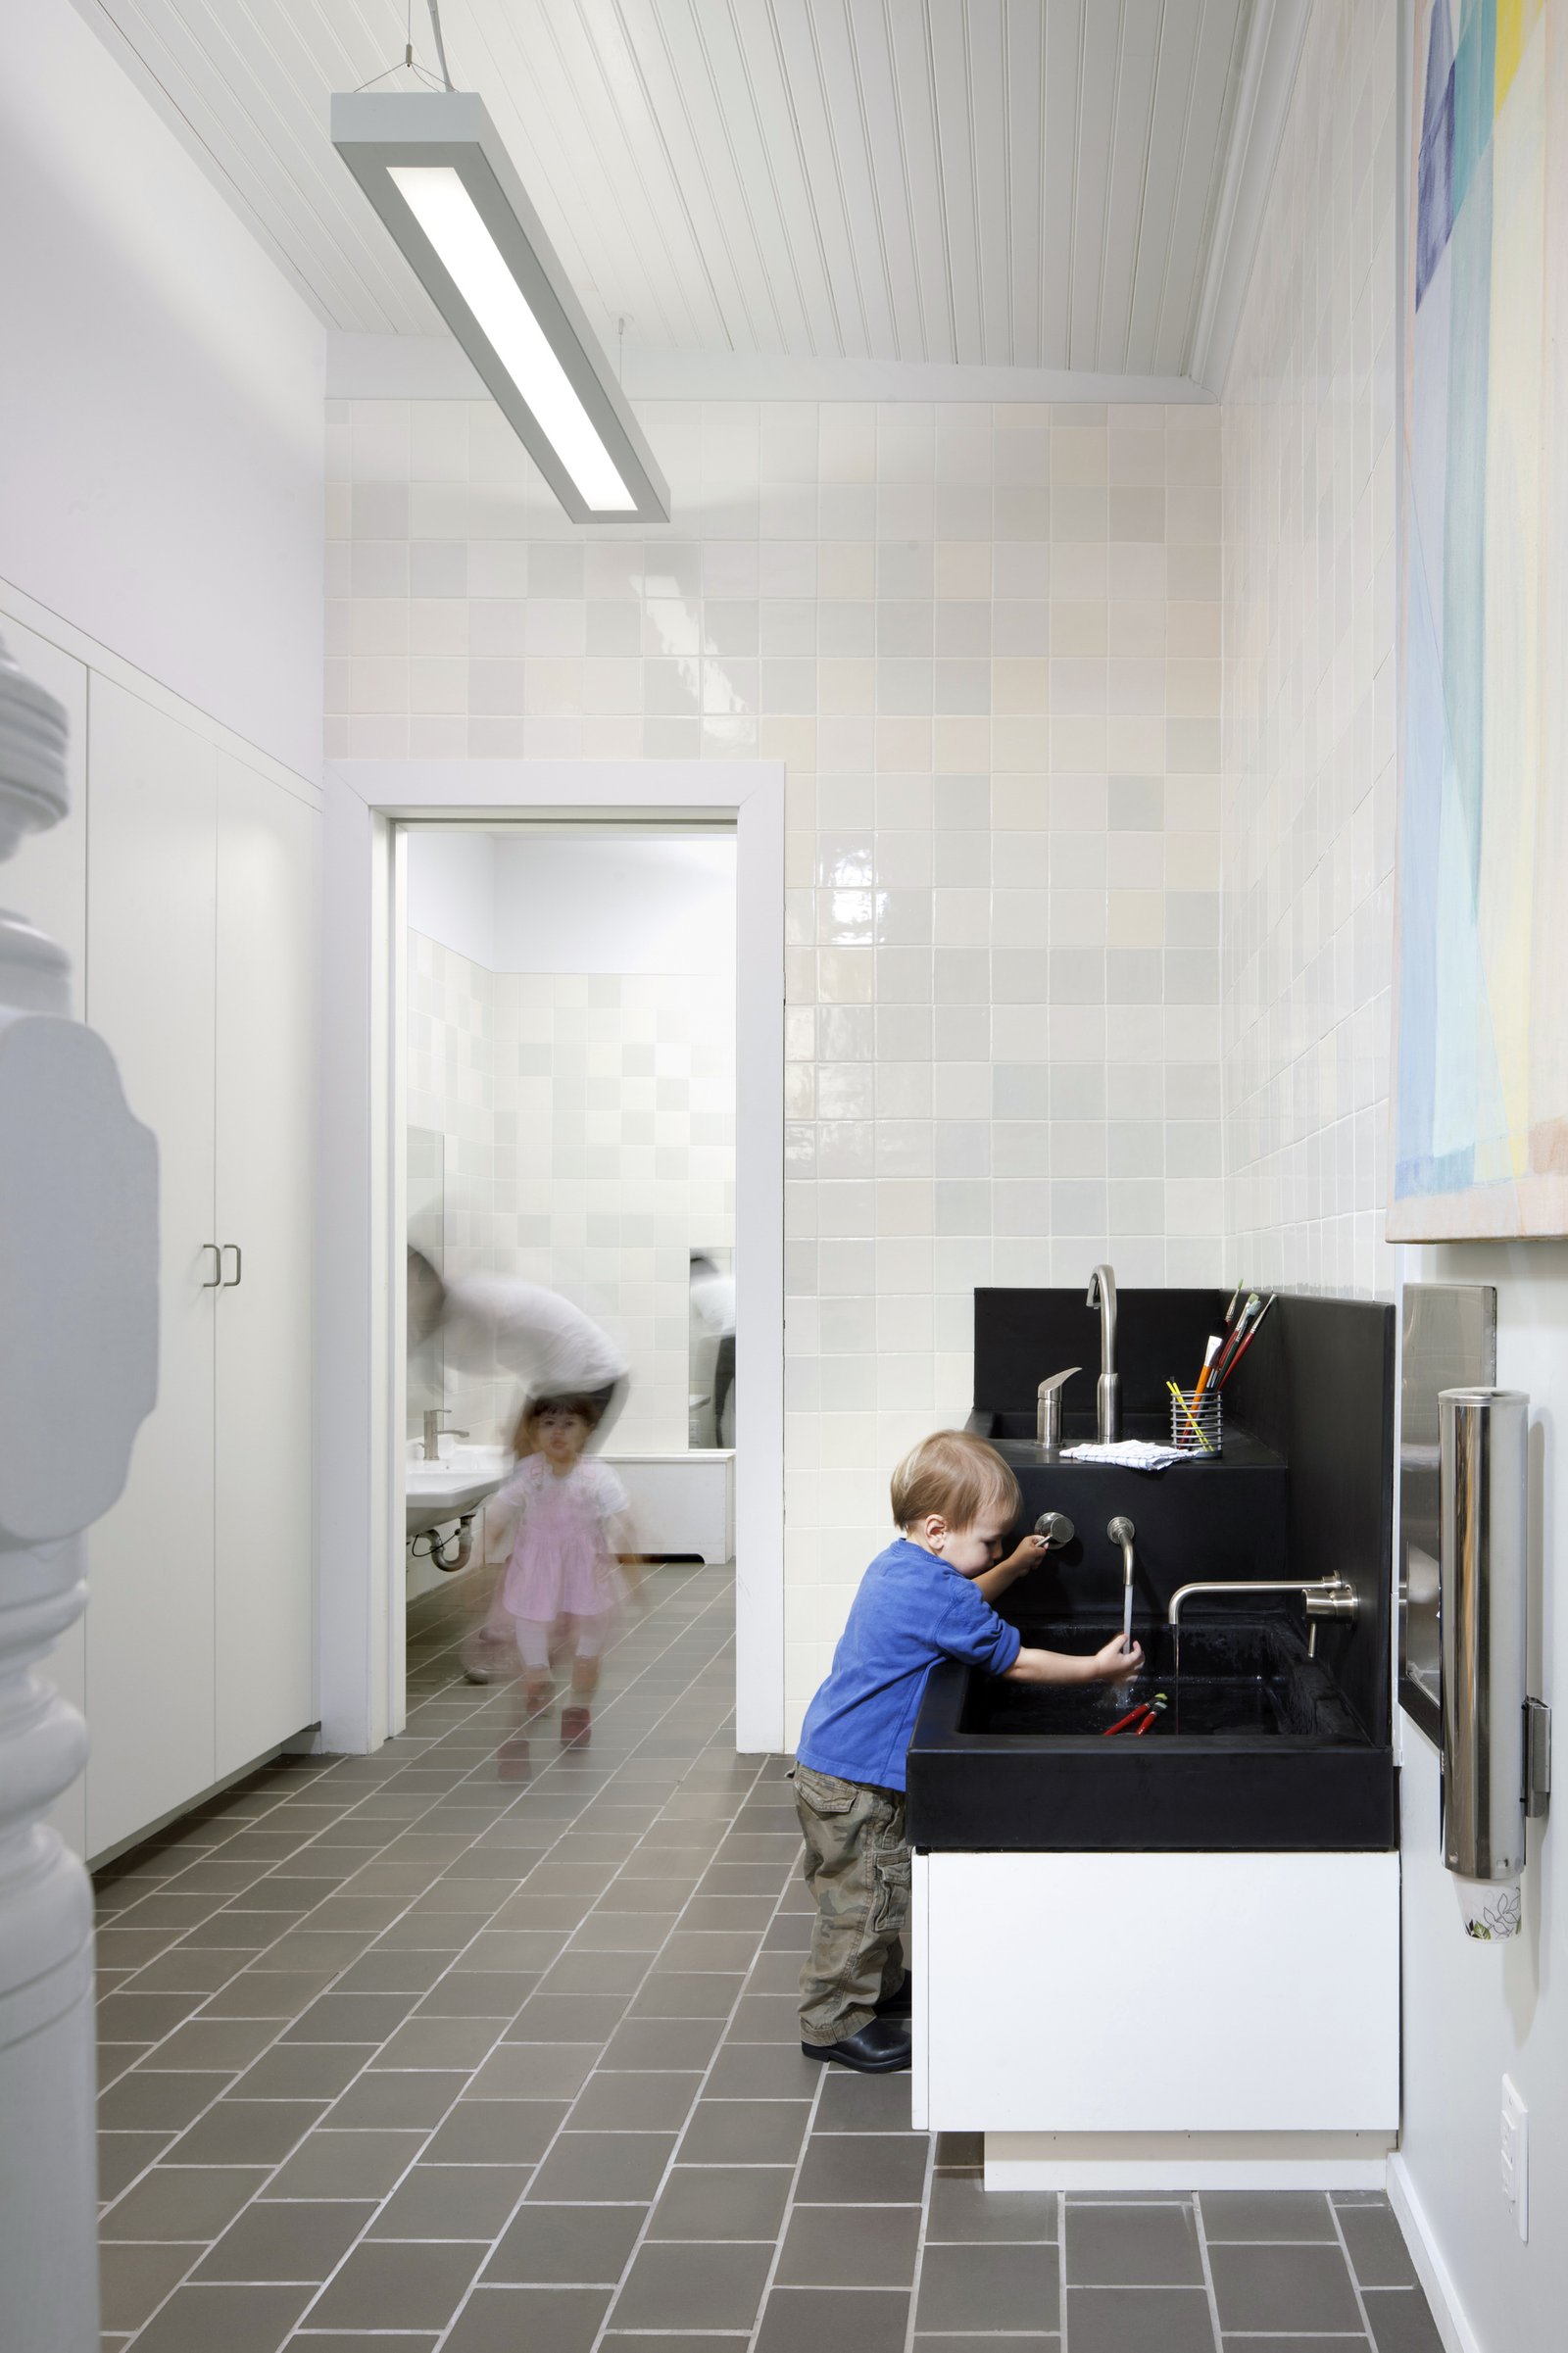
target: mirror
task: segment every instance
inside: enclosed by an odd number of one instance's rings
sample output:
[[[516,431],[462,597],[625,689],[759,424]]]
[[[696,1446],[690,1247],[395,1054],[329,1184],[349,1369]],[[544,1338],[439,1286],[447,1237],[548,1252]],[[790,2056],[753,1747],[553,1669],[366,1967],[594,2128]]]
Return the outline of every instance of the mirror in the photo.
[[[445,1136],[440,1132],[410,1125],[407,1131],[407,1238],[410,1248],[422,1253],[439,1274],[445,1272]],[[441,1409],[445,1403],[445,1364],[439,1329],[416,1346],[411,1318],[407,1380],[406,1434],[412,1438],[421,1437],[425,1409]]]
[[[728,1448],[734,1446],[735,1300],[732,1250],[726,1247],[691,1250],[689,1264],[689,1411],[688,1444],[691,1449]]]

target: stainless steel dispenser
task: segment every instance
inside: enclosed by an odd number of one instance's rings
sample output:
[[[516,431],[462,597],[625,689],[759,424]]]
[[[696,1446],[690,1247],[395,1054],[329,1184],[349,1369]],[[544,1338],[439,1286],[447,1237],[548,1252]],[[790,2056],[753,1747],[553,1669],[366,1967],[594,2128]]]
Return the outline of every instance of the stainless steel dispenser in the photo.
[[[1465,1880],[1499,1883],[1516,1880],[1524,1865],[1527,1781],[1528,1396],[1518,1391],[1480,1387],[1444,1390],[1440,1397],[1440,1555],[1445,1861],[1448,1869]]]

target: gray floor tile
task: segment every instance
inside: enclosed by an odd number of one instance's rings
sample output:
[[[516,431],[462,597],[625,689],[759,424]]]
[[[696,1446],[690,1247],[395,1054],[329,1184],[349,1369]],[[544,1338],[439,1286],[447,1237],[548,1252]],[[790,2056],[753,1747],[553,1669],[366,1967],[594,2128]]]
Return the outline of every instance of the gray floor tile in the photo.
[[[658,2189],[675,2142],[673,2133],[566,2132],[561,2135],[539,2169],[529,2192],[530,2201],[561,2200],[570,2203],[598,2200],[651,2200]]]
[[[1377,2353],[1442,2353],[1442,2341],[1422,2290],[1418,2287],[1409,2289],[1366,2289],[1363,2296]]]
[[[913,2280],[920,2217],[917,2206],[864,2207],[795,2207],[781,2249],[776,2278],[781,2286],[908,2287]]]
[[[749,2099],[808,2098],[815,2091],[823,2071],[820,2063],[807,2058],[797,2049],[779,2045],[723,2043],[716,2054],[707,2087],[712,2097]],[[906,2079],[904,2125],[908,2121],[908,2096]]]
[[[101,2130],[179,2131],[188,2125],[221,2093],[232,2077],[210,2074],[146,2073],[138,2071],[122,2078],[99,2097],[98,2109]]]
[[[1348,2251],[1355,2278],[1362,2288],[1403,2287],[1416,2285],[1417,2278],[1401,2231],[1391,2207],[1371,2205],[1342,2206],[1337,2217]]]
[[[514,2284],[612,2285],[618,2281],[647,2215],[644,2205],[532,2205],[524,2204],[508,2228],[481,2274],[486,2281]]]
[[[1268,2332],[1264,2333],[1226,2333],[1222,2339],[1223,2353],[1365,2353],[1368,2341],[1364,2333],[1351,2337],[1342,2333],[1300,2335],[1293,2333]]]
[[[680,2146],[681,2161],[695,2164],[742,2166],[796,2163],[805,2134],[810,2109],[805,2100],[739,2101],[703,2097],[694,2108]]]
[[[362,2231],[375,2210],[369,2202],[312,2202],[298,2203],[258,2203],[247,2208],[196,2268],[193,2277],[201,2281],[298,2281],[318,2283],[324,2280]]]
[[[475,2100],[460,2102],[435,2133],[423,2155],[433,2163],[538,2163],[567,2111],[564,2102],[536,2100]]]
[[[608,2289],[525,2288],[476,2286],[443,2344],[443,2353],[590,2353],[611,2297]]]
[[[412,2130],[436,2128],[469,2080],[466,2074],[426,2071],[364,2073],[350,2085],[330,2111],[329,2121],[334,2128],[360,2130]]]
[[[383,2196],[425,2146],[428,2135],[418,2132],[345,2132],[324,2128],[312,2132],[270,2183],[267,2196],[287,2199],[346,2199]]]
[[[928,2246],[922,2263],[915,2325],[920,2331],[972,2330],[1053,2331],[1058,2325],[1058,2258],[1054,2245],[995,2244]]]
[[[418,2017],[408,2019],[388,2039],[372,2064],[377,2069],[462,2069],[467,2072],[478,2066],[501,2035],[502,2023],[485,2017]]]
[[[629,2018],[622,2021],[605,2046],[601,2065],[608,2071],[701,2071],[707,2067],[718,2043],[723,2022],[716,2020],[675,2020]]]
[[[105,2244],[100,2250],[101,2327],[106,2333],[138,2329],[184,2278],[199,2248],[167,2241],[147,2244]]]
[[[649,2237],[655,2240],[774,2240],[778,2236],[793,2177],[789,2165],[733,2167],[678,2164],[673,2168],[650,2221]]]
[[[1210,2245],[1209,2260],[1221,2328],[1227,2331],[1298,2330],[1306,2332],[1360,2329],[1360,2317],[1347,2265],[1337,2242],[1333,2247],[1308,2244],[1279,2245]]]
[[[136,2353],[211,2353],[220,2345],[225,2353],[278,2353],[314,2289],[307,2286],[241,2286],[189,2284],[179,2287],[136,2338]]]
[[[475,2017],[510,2022],[534,1986],[532,1978],[519,1985],[516,1976],[502,1972],[449,1970],[425,1990],[413,2019],[416,2021],[426,2018]],[[387,1960],[420,1958],[416,1955],[391,1956]]]
[[[615,2306],[615,2317],[629,2328],[671,2329],[748,2329],[755,2321],[774,2253],[771,2244],[706,2245],[686,2243],[646,2243],[637,2254]]]
[[[479,2267],[480,2250],[463,2244],[387,2241],[365,2242],[353,2250],[311,2311],[313,2326],[368,2328],[439,2328],[450,2320]]]
[[[531,2178],[532,2168],[497,2166],[447,2166],[416,2164],[375,2216],[367,2235],[374,2238],[444,2239],[482,2241],[487,2247],[507,2222]]]
[[[629,2010],[628,2016],[678,2020],[690,2018],[725,2019],[741,1994],[744,1978],[711,1973],[662,1971],[656,1967],[646,1978]]]
[[[1209,2241],[1336,2242],[1334,2223],[1326,2193],[1301,2191],[1244,2191],[1222,2192],[1204,2190],[1200,2198],[1204,2233]]]
[[[280,2163],[323,2113],[322,2102],[248,2100],[237,2098],[220,2100],[200,2119],[176,2142],[176,2163],[208,2165]]]
[[[1055,2241],[1058,2228],[1058,2201],[1054,2193],[987,2192],[979,2180],[970,2176],[933,2175],[927,2224],[927,2239],[932,2243],[960,2242]]]
[[[172,2145],[173,2136],[166,2133],[134,2132],[110,2132],[98,2134],[98,2185],[100,2202],[116,2197],[165,2151]]]
[[[330,2098],[343,2090],[376,2053],[375,2045],[278,2045],[265,2052],[234,2084],[234,2096],[259,2099]]]
[[[198,2017],[189,2020],[151,2052],[145,2066],[151,2071],[181,2070],[217,2072],[231,2074],[249,2066],[274,2037],[275,2026],[268,2021],[209,2019]]]
[[[1203,2291],[1097,2287],[1068,2289],[1067,2339],[1073,2353],[1214,2353],[1214,2336],[1207,2296]]]
[[[1066,2220],[1066,2278],[1069,2285],[1175,2287],[1205,2285],[1195,2211],[1190,2202],[1177,2205],[1068,2205]]]
[[[951,2333],[915,2336],[914,2343],[924,2353],[1058,2353],[1061,2340],[1057,2334],[985,2333]]]
[[[599,2043],[524,2044],[502,2043],[492,2050],[475,2072],[465,2095],[469,2098],[524,2098],[574,2099],[600,2058]]]
[[[102,2217],[99,2236],[104,2240],[187,2240],[208,2243],[222,2230],[269,2177],[266,2169],[158,2166]]]
[[[802,2064],[820,2072],[824,2078],[813,2132],[907,2132],[910,2127],[910,2081],[908,2075],[863,2076],[843,2068],[803,2059]]]
[[[395,2032],[414,2007],[416,1996],[404,1992],[348,1994],[326,1991],[314,2000],[285,2032],[285,2042],[382,2042]]]
[[[757,2339],[757,2353],[905,2353],[910,2298],[904,2291],[776,2288],[769,2294]]]
[[[686,2122],[703,2079],[699,2074],[646,2073],[596,2074],[587,2082],[572,2108],[570,2121],[574,2130],[676,2131]]]

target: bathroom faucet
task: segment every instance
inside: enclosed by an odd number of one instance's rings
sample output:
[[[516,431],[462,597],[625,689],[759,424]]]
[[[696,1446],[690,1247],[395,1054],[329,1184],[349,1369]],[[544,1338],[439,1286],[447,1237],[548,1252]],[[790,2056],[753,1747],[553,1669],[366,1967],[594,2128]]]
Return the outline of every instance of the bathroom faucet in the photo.
[[[1324,1618],[1354,1621],[1358,1614],[1358,1596],[1351,1582],[1333,1571],[1325,1578],[1312,1580],[1196,1581],[1180,1587],[1172,1595],[1167,1611],[1167,1626],[1179,1630],[1183,1605],[1192,1595],[1273,1593],[1297,1593],[1302,1597],[1309,1622],[1308,1656],[1316,1655],[1317,1622]]]
[[[1109,1264],[1102,1263],[1095,1267],[1090,1278],[1086,1302],[1091,1308],[1099,1304],[1102,1321],[1102,1367],[1097,1389],[1097,1437],[1101,1444],[1116,1441],[1120,1435],[1119,1378],[1115,1368],[1116,1326],[1116,1289],[1113,1271]]]
[[[434,1464],[439,1458],[439,1439],[446,1416],[445,1409],[425,1408],[423,1412],[423,1459]],[[467,1437],[468,1433],[463,1430],[451,1430],[446,1433],[456,1438]]]

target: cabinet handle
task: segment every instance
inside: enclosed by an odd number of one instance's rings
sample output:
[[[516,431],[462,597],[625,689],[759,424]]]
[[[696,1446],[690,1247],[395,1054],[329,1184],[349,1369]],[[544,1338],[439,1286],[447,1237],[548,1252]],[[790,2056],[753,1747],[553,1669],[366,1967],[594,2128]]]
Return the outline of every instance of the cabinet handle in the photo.
[[[203,1280],[201,1288],[211,1288],[220,1287],[221,1281],[222,1267],[221,1253],[217,1244],[209,1243],[200,1247],[204,1252],[211,1252],[218,1269],[211,1277]]]
[[[231,1244],[222,1246],[220,1260],[220,1268],[223,1256],[231,1250],[235,1259],[235,1271],[232,1278],[223,1277],[222,1287],[228,1288],[237,1287],[242,1280],[242,1255],[240,1246]]]

